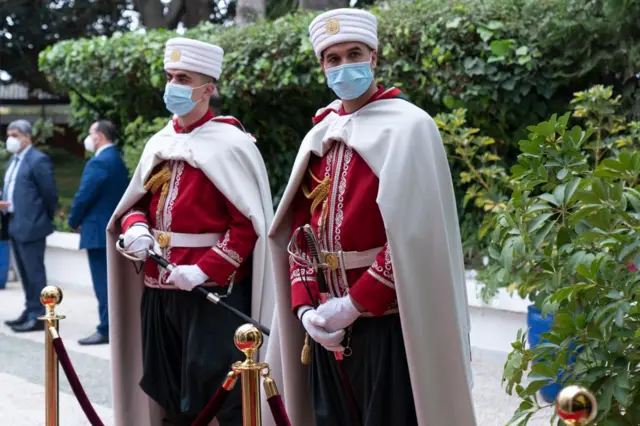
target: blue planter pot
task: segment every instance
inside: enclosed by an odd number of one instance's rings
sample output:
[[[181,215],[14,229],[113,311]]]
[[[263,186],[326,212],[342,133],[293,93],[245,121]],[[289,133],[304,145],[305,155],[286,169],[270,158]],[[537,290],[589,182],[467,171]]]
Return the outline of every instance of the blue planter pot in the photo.
[[[528,342],[530,347],[534,348],[538,345],[544,342],[541,336],[542,334],[550,331],[553,321],[553,315],[548,315],[544,318],[540,311],[533,305],[528,306],[527,323],[529,329],[528,334]],[[555,380],[549,380],[550,384],[544,387],[539,391],[542,398],[548,403],[552,403],[556,398],[561,389],[561,379],[558,375]]]
[[[0,241],[0,289],[4,289],[6,285],[8,279],[9,265],[9,246],[8,241]]]

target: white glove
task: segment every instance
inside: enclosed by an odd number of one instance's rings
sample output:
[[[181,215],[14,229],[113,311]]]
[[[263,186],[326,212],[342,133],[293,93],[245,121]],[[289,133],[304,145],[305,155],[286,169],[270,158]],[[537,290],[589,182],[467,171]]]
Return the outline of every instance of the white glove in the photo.
[[[124,233],[123,240],[124,251],[128,254],[142,261],[148,257],[148,250],[152,249],[160,255],[160,247],[150,232],[147,226],[138,222],[129,227],[129,229]]]
[[[339,330],[331,333],[323,328],[326,322],[323,318],[319,316],[315,310],[308,307],[301,307],[298,311],[299,316],[304,327],[307,332],[312,339],[323,346],[326,349],[333,352],[344,351],[344,348],[341,344],[345,334],[345,330]]]
[[[349,295],[330,299],[326,302],[320,305],[317,309],[317,314],[326,321],[324,327],[328,332],[332,332],[346,328],[354,322],[361,314],[354,305]]]
[[[209,277],[196,265],[179,265],[173,270],[167,279],[167,282],[173,284],[177,287],[183,290],[190,291],[194,288],[204,283]]]

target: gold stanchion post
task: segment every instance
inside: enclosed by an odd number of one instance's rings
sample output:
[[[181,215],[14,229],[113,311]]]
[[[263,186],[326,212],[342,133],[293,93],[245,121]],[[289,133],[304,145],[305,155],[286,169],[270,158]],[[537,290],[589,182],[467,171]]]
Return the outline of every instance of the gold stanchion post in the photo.
[[[233,371],[239,372],[241,376],[242,388],[243,426],[261,426],[261,407],[259,382],[261,371],[269,367],[263,363],[256,363],[253,358],[255,354],[260,348],[263,342],[263,336],[261,331],[257,327],[252,324],[246,324],[241,326],[236,330],[234,340],[236,347],[244,353],[246,357],[245,362],[233,364]]]
[[[37,319],[45,321],[45,411],[46,413],[45,426],[59,426],[59,401],[58,360],[53,343],[53,338],[50,331],[50,327],[54,329],[56,333],[59,329],[59,320],[66,318],[55,313],[55,308],[62,300],[63,293],[58,287],[52,286],[47,286],[42,290],[40,298],[41,302],[46,308],[46,314]]]
[[[573,385],[561,390],[556,399],[555,408],[558,415],[568,426],[587,426],[596,418],[598,410],[597,402],[594,396],[588,389]]]

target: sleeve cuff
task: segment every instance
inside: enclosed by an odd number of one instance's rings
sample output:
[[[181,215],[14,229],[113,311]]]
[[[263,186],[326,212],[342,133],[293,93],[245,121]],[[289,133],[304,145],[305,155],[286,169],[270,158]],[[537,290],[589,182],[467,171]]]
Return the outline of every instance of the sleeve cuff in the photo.
[[[292,285],[291,289],[292,297],[292,312],[297,313],[298,308],[306,305],[313,306],[313,302],[309,296],[309,294],[307,290],[302,282],[298,281]],[[319,294],[315,282],[308,282],[312,296],[317,299],[319,298]]]
[[[134,223],[142,222],[149,225],[146,215],[140,211],[131,211],[126,214],[122,217],[121,222],[122,232],[126,232]]]
[[[375,316],[379,316],[383,315],[396,295],[395,289],[383,283],[370,274],[365,272],[361,277],[349,291],[350,295],[354,301]]]
[[[235,272],[237,271],[237,267],[225,261],[223,262],[217,262],[213,261],[212,256],[217,256],[216,252],[210,249],[196,264],[210,279],[220,286],[226,286],[230,284],[230,280]]]

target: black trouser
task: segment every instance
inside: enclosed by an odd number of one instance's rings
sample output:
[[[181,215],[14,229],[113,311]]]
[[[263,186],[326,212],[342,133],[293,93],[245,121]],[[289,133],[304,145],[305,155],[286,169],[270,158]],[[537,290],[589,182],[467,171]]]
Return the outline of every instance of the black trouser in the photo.
[[[31,319],[45,314],[45,309],[40,300],[40,295],[42,290],[46,285],[46,271],[44,261],[46,243],[46,239],[27,242],[19,242],[12,238],[11,242],[17,267],[25,294],[25,310]]]
[[[143,377],[140,384],[143,390],[165,410],[165,417],[169,424],[190,425],[223,382],[233,363],[244,360],[244,355],[234,346],[234,331],[245,322],[223,308],[212,304],[201,294],[195,291],[167,290],[145,288],[141,305],[143,349]],[[221,426],[237,426],[242,424],[241,386],[236,385],[216,418]],[[231,295],[222,300],[250,316],[251,292],[251,280],[247,279],[235,284]],[[220,293],[224,290],[209,289]]]
[[[376,318],[359,318],[353,325],[350,344],[353,354],[344,357],[343,365],[346,378],[355,398],[354,405],[350,404],[347,392],[333,354],[314,342],[310,372],[310,381],[314,410],[315,426],[354,426],[358,423],[362,426],[417,426],[417,421],[399,315],[395,314]],[[352,421],[354,410],[359,421]]]

